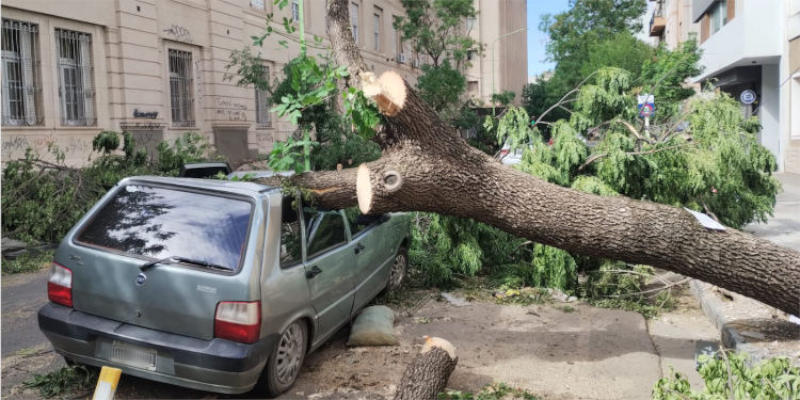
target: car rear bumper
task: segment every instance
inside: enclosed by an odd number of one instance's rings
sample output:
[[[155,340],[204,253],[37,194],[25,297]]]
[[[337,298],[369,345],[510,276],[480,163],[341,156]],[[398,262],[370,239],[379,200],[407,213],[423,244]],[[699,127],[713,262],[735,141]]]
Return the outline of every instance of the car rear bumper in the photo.
[[[125,374],[199,390],[233,394],[243,393],[253,389],[278,336],[270,335],[253,344],[245,344],[217,338],[206,340],[179,335],[136,326],[88,314],[55,304],[50,303],[39,309],[38,320],[40,329],[52,343],[57,352],[77,362],[98,366],[113,366],[121,369]],[[156,351],[155,367],[143,368],[111,360],[112,346],[116,342]]]

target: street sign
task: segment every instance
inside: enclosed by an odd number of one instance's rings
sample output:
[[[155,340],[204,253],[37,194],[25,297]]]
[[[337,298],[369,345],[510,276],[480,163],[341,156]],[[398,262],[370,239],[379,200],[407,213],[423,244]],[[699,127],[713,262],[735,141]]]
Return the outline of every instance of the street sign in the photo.
[[[756,100],[757,96],[755,92],[754,91],[750,89],[745,89],[747,90],[742,91],[740,95],[740,100],[743,104],[748,105],[753,104]]]
[[[645,93],[641,95],[637,96],[637,107],[639,111],[639,116],[642,118],[651,117],[655,112],[654,95]]]

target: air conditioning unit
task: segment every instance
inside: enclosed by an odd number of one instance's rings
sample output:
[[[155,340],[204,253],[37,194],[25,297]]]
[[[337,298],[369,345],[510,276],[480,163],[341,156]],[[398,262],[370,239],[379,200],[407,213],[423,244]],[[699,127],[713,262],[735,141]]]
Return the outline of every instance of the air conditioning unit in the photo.
[[[405,54],[401,53],[399,53],[397,57],[397,62],[402,64],[406,63],[406,58]]]

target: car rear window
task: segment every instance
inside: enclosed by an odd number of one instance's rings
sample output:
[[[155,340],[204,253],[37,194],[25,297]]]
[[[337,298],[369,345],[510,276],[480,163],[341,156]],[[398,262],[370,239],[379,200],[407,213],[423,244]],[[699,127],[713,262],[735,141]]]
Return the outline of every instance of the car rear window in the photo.
[[[231,270],[237,269],[245,245],[252,207],[248,201],[226,197],[145,185],[127,185],[119,190],[93,217],[78,236],[77,241],[91,245],[108,248],[129,254],[151,257],[158,259],[174,256],[184,257]]]

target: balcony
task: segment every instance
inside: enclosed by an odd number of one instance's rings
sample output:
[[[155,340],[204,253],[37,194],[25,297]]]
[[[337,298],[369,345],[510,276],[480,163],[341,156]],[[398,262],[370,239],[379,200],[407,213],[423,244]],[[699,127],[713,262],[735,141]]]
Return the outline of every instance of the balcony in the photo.
[[[650,32],[649,36],[654,37],[660,37],[663,33],[665,29],[666,25],[666,19],[663,14],[660,4],[659,6],[654,12],[651,18],[650,23]]]

